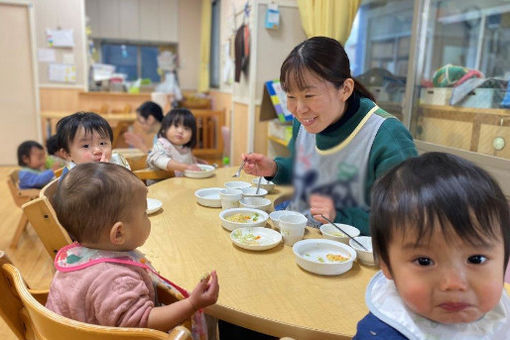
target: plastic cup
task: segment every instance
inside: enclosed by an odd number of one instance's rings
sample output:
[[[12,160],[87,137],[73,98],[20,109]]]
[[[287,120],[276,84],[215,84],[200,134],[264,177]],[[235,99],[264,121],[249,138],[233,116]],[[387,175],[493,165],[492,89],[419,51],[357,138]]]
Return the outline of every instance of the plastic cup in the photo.
[[[290,214],[284,215],[280,217],[278,222],[281,234],[285,245],[291,246],[298,241],[302,239],[304,235],[304,231],[308,220],[305,215],[298,213]]]
[[[238,208],[239,206],[239,202],[242,198],[242,190],[238,189],[232,189],[228,188],[230,189],[224,189],[220,191],[219,196],[220,194],[221,205],[223,210],[233,208]]]

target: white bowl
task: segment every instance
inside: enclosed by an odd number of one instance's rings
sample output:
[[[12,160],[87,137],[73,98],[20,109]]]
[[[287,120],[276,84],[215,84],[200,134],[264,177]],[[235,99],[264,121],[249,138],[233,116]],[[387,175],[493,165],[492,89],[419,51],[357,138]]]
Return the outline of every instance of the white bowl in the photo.
[[[251,184],[247,182],[243,181],[227,181],[229,182],[225,182],[224,185],[226,188],[241,189],[247,188],[251,186]]]
[[[324,224],[320,226],[320,230],[324,238],[335,241],[341,242],[345,244],[349,244],[350,238],[346,235],[342,233],[336,228],[330,224]],[[356,237],[360,235],[360,230],[352,226],[346,224],[334,223],[338,226],[352,237]]]
[[[158,210],[162,208],[162,202],[156,199],[151,198],[147,198],[147,214],[151,214],[158,211]]]
[[[372,266],[376,265],[372,245],[372,238],[368,236],[360,236],[354,238],[364,246],[368,251],[361,248],[357,243],[352,240],[349,240],[349,245],[356,251],[358,259],[362,263],[366,265]]]
[[[226,229],[232,231],[238,228],[245,227],[264,227],[266,223],[268,218],[268,214],[263,211],[258,209],[244,208],[230,208],[232,209],[227,209],[220,212],[219,217],[222,222],[222,226]],[[248,222],[240,222],[230,221],[225,218],[236,214],[245,214],[249,215],[258,214],[256,220],[252,220]]]
[[[323,275],[338,275],[344,273],[352,268],[353,262],[356,258],[356,252],[350,247],[342,243],[334,241],[322,239],[307,239],[296,242],[293,247],[293,251],[295,255],[297,264],[303,269],[316,274]],[[348,258],[344,261],[333,261],[327,258],[327,254],[334,255],[340,255]]]
[[[275,184],[275,183],[271,181],[267,181],[264,177],[262,177],[260,187],[265,189],[270,193],[274,190]],[[257,177],[252,180],[252,185],[256,187],[258,183],[259,178]]]
[[[244,198],[240,200],[240,206],[243,207],[258,209],[268,212],[271,210],[271,206],[272,202],[269,199],[261,197],[244,197]]]
[[[197,166],[202,170],[198,171],[190,170],[185,170],[183,174],[187,177],[194,178],[205,178],[213,176],[215,171],[215,167],[210,165],[202,164],[197,164]]]
[[[299,213],[294,211],[284,210],[276,210],[278,211],[274,211],[269,214],[269,217],[273,223],[274,227],[278,229],[279,229],[279,218],[284,215],[293,214],[301,214]]]
[[[257,189],[256,187],[248,187],[242,189],[244,198],[245,197],[263,197],[268,194],[268,191],[266,189],[260,188],[258,193],[256,193]]]
[[[239,247],[249,250],[261,251],[265,250],[270,249],[278,245],[282,240],[282,235],[274,230],[269,228],[257,227],[245,227],[241,228],[238,228],[231,232],[230,237],[233,243]]]
[[[214,187],[210,187],[212,188],[205,188],[197,190],[194,194],[197,199],[198,203],[204,206],[211,207],[221,207],[221,202],[219,192],[225,188]]]

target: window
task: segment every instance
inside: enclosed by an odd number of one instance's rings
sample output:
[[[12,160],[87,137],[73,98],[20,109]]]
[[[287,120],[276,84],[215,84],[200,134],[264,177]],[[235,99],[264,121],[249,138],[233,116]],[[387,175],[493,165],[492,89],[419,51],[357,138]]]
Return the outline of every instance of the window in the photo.
[[[104,42],[101,45],[101,57],[102,63],[114,65],[116,68],[115,72],[126,74],[126,81],[134,81],[140,78],[145,79],[149,79],[154,83],[158,83],[162,80],[158,72],[158,63],[157,58],[160,52],[164,50],[170,50],[174,52],[175,48],[172,46],[155,46],[136,44],[127,44]]]

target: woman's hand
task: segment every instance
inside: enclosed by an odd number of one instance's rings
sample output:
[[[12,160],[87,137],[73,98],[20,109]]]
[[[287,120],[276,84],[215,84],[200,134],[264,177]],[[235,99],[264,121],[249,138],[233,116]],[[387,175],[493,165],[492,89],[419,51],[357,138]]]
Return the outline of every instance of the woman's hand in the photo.
[[[148,153],[149,149],[146,145],[144,140],[142,136],[136,133],[127,131],[123,134],[124,140],[127,144],[136,148],[140,150],[145,153]]]
[[[191,164],[187,166],[186,169],[186,170],[197,171],[201,171],[201,168],[196,164]]]
[[[320,216],[321,214],[332,221],[336,218],[336,211],[334,203],[332,199],[328,196],[324,196],[316,194],[311,194],[309,201],[310,209],[310,213],[313,218],[325,224],[330,223]]]
[[[219,291],[219,287],[217,275],[215,271],[212,271],[211,274],[201,279],[190,295],[189,300],[195,311],[213,304],[217,302]]]
[[[242,154],[242,158],[245,162],[244,169],[245,173],[258,176],[266,176],[271,177],[275,175],[277,170],[277,166],[275,161],[261,154],[253,153],[247,154]]]

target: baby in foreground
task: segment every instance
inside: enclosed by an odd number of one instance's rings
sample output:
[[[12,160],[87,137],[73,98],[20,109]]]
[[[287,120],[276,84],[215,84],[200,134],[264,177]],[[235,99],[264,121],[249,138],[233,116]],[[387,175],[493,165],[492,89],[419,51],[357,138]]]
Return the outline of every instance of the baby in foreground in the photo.
[[[167,331],[191,317],[196,316],[198,310],[217,302],[219,287],[215,270],[210,276],[203,278],[190,294],[181,288],[158,275],[137,248],[143,245],[150,233],[151,224],[146,212],[147,206],[147,189],[143,183],[127,169],[110,163],[96,162],[79,164],[68,173],[58,186],[53,203],[58,219],[65,228],[78,242],[61,249],[55,259],[56,273],[51,286],[46,306],[57,313],[69,318],[88,323],[110,326],[127,327],[144,327]],[[154,283],[163,283],[181,295],[181,300],[166,306],[158,306],[154,287]],[[194,332],[205,332],[204,328],[194,327]]]
[[[409,159],[394,168],[377,181],[372,191],[371,231],[373,239],[374,252],[382,270],[372,278],[367,289],[366,300],[370,312],[359,324],[355,339],[510,339],[510,300],[504,289],[504,272],[509,260],[510,244],[510,218],[508,202],[498,185],[484,170],[461,158],[446,153],[428,153],[418,157]]]

